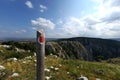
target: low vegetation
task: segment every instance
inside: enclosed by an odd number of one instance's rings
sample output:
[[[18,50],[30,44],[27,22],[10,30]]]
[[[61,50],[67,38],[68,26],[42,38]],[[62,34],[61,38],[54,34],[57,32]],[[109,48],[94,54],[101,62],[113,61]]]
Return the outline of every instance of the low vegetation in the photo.
[[[118,58],[114,59],[110,59],[106,61],[100,62],[91,62],[80,60],[74,59],[70,59],[68,60],[60,58],[56,55],[54,54],[50,54],[45,57],[45,79],[48,80],[75,80],[80,77],[83,76],[87,77],[88,79],[89,80],[120,80],[120,65],[119,63],[120,59]],[[9,46],[0,47],[0,80],[36,80],[36,57],[35,52],[27,50],[22,49],[24,48],[19,48],[16,46],[12,47],[14,46],[9,45]]]
[[[120,80],[120,65],[117,65],[105,63],[91,62],[76,60],[66,60],[59,58],[58,57],[54,55],[50,55],[50,56],[45,57],[45,78],[50,78],[50,80],[74,80],[81,76],[85,76],[90,80],[95,80],[99,78],[101,80]],[[35,56],[29,56],[22,59],[8,59],[1,62],[0,63],[1,66],[4,66],[4,69],[0,69],[0,80],[35,80],[36,78],[36,60]],[[18,75],[15,75],[16,74]]]
[[[36,49],[35,44],[36,43],[30,42],[17,42],[13,41],[9,41],[7,42],[3,42],[2,45],[11,45],[11,48],[15,49],[13,48],[15,47],[26,50],[32,50],[30,51],[35,52]]]

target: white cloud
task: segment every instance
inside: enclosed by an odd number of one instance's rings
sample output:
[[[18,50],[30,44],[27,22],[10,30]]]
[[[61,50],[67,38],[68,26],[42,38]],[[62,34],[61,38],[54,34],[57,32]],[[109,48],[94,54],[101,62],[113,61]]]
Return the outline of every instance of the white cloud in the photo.
[[[85,26],[83,22],[79,19],[74,17],[71,17],[65,24],[64,22],[63,29],[65,32],[66,33],[72,36],[78,36],[83,35],[83,34],[85,31],[85,27],[83,26]]]
[[[33,6],[31,2],[30,1],[26,1],[25,3],[29,8],[33,8]]]
[[[13,33],[17,34],[22,34],[28,32],[24,29],[20,30],[18,30]]]
[[[63,22],[60,18],[57,23],[58,24],[63,24]]]
[[[35,20],[31,20],[31,23],[35,26],[38,26],[33,28],[31,29],[36,30],[37,30],[37,27],[39,28],[48,29],[54,29],[54,32],[50,31],[46,33],[47,35],[47,37],[78,37],[82,36],[89,37],[93,37],[110,38],[116,38],[120,37],[120,14],[119,16],[120,12],[120,0],[91,0],[93,1],[98,4],[97,5],[95,8],[95,12],[91,14],[88,14],[80,18],[72,17],[68,18],[66,21],[61,19],[57,21],[56,25],[60,27],[55,28],[55,24],[51,21],[44,18],[38,18]],[[41,8],[41,12],[45,12],[43,11],[47,9],[47,7],[43,6],[39,7]]]
[[[66,36],[69,37],[78,37],[82,36],[89,37],[94,37],[109,38],[115,38],[120,37],[120,26],[119,28],[120,24],[120,21],[114,21],[110,23],[107,23],[102,21],[98,19],[94,19],[93,16],[90,16],[86,17],[86,16],[83,18],[78,18],[72,17],[70,18],[63,24],[61,29],[60,30],[59,28],[60,32],[55,32],[58,34],[60,34],[62,32],[63,35],[61,36],[66,37]]]
[[[90,16],[94,17],[98,18],[97,19],[101,21],[102,22],[95,24],[97,25],[93,25],[93,29],[94,27],[96,29],[96,33],[99,33],[100,37],[120,37],[119,33],[120,35],[120,26],[119,28],[120,24],[120,14],[119,16],[120,12],[120,7],[119,3],[120,5],[120,0],[101,0],[101,2],[99,2],[99,6],[97,7],[97,11],[92,15]]]
[[[32,27],[32,29],[36,31],[38,29],[36,27]]]
[[[50,30],[54,29],[55,25],[52,21],[44,18],[39,17],[41,18],[37,18],[36,20],[31,20],[32,25],[37,27],[39,29],[52,29]],[[34,27],[33,29],[35,29]]]
[[[96,8],[95,12],[93,14],[89,14],[80,18],[72,17],[63,23],[61,31],[62,33],[69,36],[70,34],[70,37],[81,36],[96,37],[107,38],[111,38],[120,37],[120,14],[119,16],[120,12],[120,5],[117,4],[120,2],[120,0],[94,0],[92,0],[98,4],[98,6]],[[115,3],[116,1],[116,5]]]
[[[40,5],[40,12],[44,12],[46,9],[47,11],[47,7],[43,5]]]
[[[47,7],[43,5],[40,5],[40,8],[45,9],[47,9]]]
[[[110,14],[117,13],[119,12],[120,14],[120,5],[115,5],[116,2],[117,4],[120,3],[120,0],[103,0],[105,1],[101,0],[103,2],[99,2],[99,4],[97,8],[96,6],[97,11],[94,13],[94,17],[95,16],[100,19],[103,18],[112,17],[114,16],[110,16],[112,15]],[[98,0],[98,1],[99,1],[100,0]]]

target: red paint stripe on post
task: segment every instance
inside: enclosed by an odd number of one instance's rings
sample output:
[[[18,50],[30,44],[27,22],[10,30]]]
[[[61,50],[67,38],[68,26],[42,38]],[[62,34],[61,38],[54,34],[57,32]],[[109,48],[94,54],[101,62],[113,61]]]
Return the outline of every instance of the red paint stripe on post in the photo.
[[[45,39],[44,36],[40,36],[39,40],[41,42],[39,43],[44,43]]]

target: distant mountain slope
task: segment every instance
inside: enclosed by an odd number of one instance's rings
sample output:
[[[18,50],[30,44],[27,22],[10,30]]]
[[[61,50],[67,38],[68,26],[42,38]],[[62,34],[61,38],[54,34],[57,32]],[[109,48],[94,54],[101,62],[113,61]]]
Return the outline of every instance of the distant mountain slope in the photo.
[[[120,41],[120,38],[112,38],[112,40]]]
[[[99,59],[107,60],[105,59],[120,57],[120,42],[118,41],[110,40],[106,39],[94,38],[78,37],[74,38],[64,39],[55,40],[51,42],[47,42],[46,45],[46,50],[49,51],[54,52],[52,53],[57,53],[59,56],[60,54],[64,55],[65,58],[74,58],[78,59],[91,60],[101,60]],[[59,45],[59,49],[58,47]]]
[[[86,49],[80,42],[74,41],[49,41],[51,42],[47,42],[46,45],[46,53],[51,53],[49,54],[53,53],[51,54],[56,54],[61,57],[63,58],[70,59],[77,59],[88,60],[92,60],[91,56],[90,58],[91,55],[89,55]]]
[[[30,41],[35,42],[36,40],[36,38],[0,38],[0,42],[6,42],[11,41],[24,42],[32,42]],[[46,41],[55,40],[59,39],[57,38],[45,38]]]

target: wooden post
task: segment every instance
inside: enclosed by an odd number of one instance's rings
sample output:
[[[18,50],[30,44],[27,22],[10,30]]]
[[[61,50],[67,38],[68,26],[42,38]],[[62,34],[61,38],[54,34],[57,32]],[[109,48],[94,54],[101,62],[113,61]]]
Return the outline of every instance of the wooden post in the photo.
[[[37,80],[44,80],[44,64],[45,50],[45,38],[44,31],[43,30],[39,30],[38,32],[37,30],[37,40],[36,38],[37,46],[37,55],[36,53],[37,59],[37,72],[36,70],[37,74]]]

